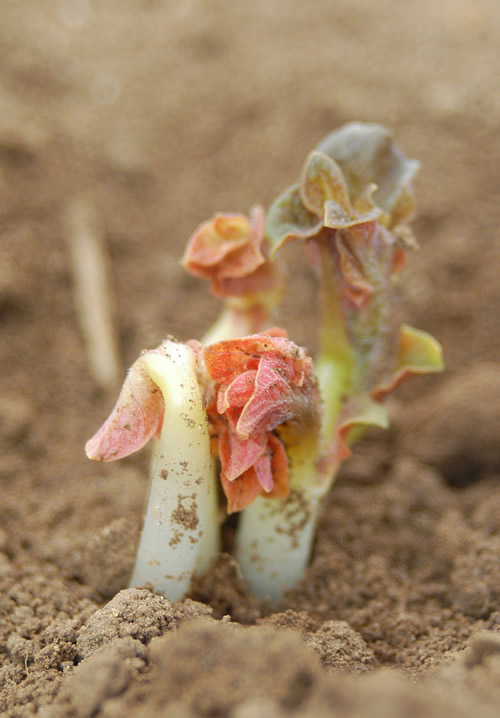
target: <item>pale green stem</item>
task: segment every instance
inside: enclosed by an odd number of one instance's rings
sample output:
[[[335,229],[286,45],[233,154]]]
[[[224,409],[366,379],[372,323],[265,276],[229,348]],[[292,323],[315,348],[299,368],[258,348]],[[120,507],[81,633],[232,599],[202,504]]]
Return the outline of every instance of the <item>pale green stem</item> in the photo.
[[[380,362],[384,355],[390,322],[389,315],[391,308],[391,295],[393,290],[391,282],[386,277],[387,266],[392,257],[382,255],[383,247],[379,248],[378,244],[380,240],[375,233],[371,240],[364,248],[363,254],[359,257],[365,275],[373,289],[369,304],[361,310],[351,313],[349,321],[349,332],[354,355],[353,368],[352,389],[353,393],[368,393],[378,380],[377,372],[381,370]]]
[[[258,498],[241,513],[236,540],[236,555],[243,574],[253,592],[268,599],[274,603],[280,599],[285,589],[292,587],[300,580],[310,560],[320,502],[330,487],[335,475],[337,462],[327,460],[321,467],[319,459],[330,450],[343,400],[351,388],[352,376],[352,353],[347,334],[340,294],[336,285],[336,267],[328,247],[322,246],[321,250],[321,303],[320,354],[316,363],[316,368],[323,404],[321,432],[313,430],[292,441],[284,440],[290,463],[290,494],[287,500]]]
[[[225,340],[238,338],[261,332],[270,327],[272,312],[272,305],[264,301],[260,301],[254,296],[250,297],[229,297],[225,300],[221,311],[215,322],[202,338],[202,342],[205,346]]]
[[[151,378],[161,390],[164,398],[165,411],[160,438],[156,441],[151,466],[150,485],[144,522],[134,569],[130,585],[137,586],[148,584],[172,601],[182,599],[188,590],[193,576],[206,571],[219,548],[217,513],[217,490],[213,460],[211,459],[208,426],[200,388],[197,378],[194,352],[184,345],[169,340],[164,354],[145,354],[143,360]]]
[[[320,351],[315,366],[323,402],[322,441],[322,449],[326,448],[332,440],[343,400],[351,391],[353,358],[347,331],[345,316],[342,308],[341,297],[336,281],[337,271],[334,260],[328,247],[321,245],[321,287],[320,298],[321,304],[320,331],[319,335],[320,343]]]
[[[206,346],[217,342],[242,336],[241,331],[246,328],[245,324],[241,322],[241,317],[234,310],[234,309],[225,302],[221,311],[215,322],[205,334],[202,339],[202,344]]]

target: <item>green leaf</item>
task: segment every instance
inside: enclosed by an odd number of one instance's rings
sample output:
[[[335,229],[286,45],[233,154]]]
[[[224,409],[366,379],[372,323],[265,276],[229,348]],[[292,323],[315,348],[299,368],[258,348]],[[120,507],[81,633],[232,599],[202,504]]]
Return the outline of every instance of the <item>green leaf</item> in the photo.
[[[414,215],[415,205],[412,187],[412,183],[420,165],[418,161],[407,158],[392,140],[392,133],[382,125],[353,122],[345,125],[330,134],[318,144],[316,149],[332,158],[340,167],[345,178],[352,204],[356,208],[358,198],[364,194],[368,186],[373,182],[377,187],[373,197],[375,204],[382,209],[385,215],[385,224],[391,228],[410,221]]]
[[[444,368],[444,362],[442,348],[438,341],[428,333],[414,328],[405,323],[401,327],[396,365],[391,378],[386,384],[376,387],[371,394],[376,401],[380,401],[410,376],[441,372]]]
[[[340,415],[336,430],[336,438],[334,444],[334,452],[331,458],[332,462],[341,462],[351,455],[349,444],[361,437],[365,430],[372,426],[384,429],[388,429],[389,423],[387,411],[384,405],[377,402],[365,394],[359,394],[349,397]]]
[[[341,170],[334,160],[321,152],[313,151],[307,156],[302,172],[300,183],[300,196],[305,207],[319,217],[323,217],[325,204],[328,200],[334,202],[346,216],[352,214],[347,187]]]
[[[286,242],[296,239],[306,239],[318,233],[322,227],[322,216],[318,217],[307,209],[302,202],[298,185],[293,185],[280,195],[273,203],[269,209],[266,222],[265,233],[269,243],[272,256]]]

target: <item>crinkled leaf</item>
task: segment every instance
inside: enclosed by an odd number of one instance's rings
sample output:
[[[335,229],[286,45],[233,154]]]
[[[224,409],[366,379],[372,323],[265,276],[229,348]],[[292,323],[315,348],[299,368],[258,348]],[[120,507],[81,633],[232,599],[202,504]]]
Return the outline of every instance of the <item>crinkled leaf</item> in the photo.
[[[203,359],[209,375],[217,384],[216,408],[219,414],[226,414],[234,431],[243,440],[263,431],[270,431],[283,422],[299,418],[303,409],[316,401],[317,388],[311,360],[302,349],[283,336],[277,336],[274,330],[275,336],[263,334],[223,341],[207,347],[203,350]]]
[[[323,217],[323,226],[332,229],[345,229],[362,224],[373,222],[381,216],[381,210],[373,205],[371,199],[375,186],[371,185],[367,188],[366,193],[357,199],[359,206],[356,212],[351,205],[347,188],[341,169],[329,156],[315,150],[307,158],[304,167],[300,184],[300,192],[302,200],[306,208],[318,216]]]
[[[220,480],[227,502],[227,513],[231,514],[242,510],[256,499],[262,492],[262,487],[253,468],[251,468],[242,476],[232,481],[229,480],[222,470]]]
[[[365,243],[360,233],[340,233],[337,237],[336,243],[340,258],[340,264],[343,276],[348,285],[344,292],[355,306],[362,308],[368,302],[374,291],[374,287],[367,277],[366,269],[364,260],[369,259],[373,266],[373,252],[367,251],[366,246],[359,246]]]
[[[271,459],[270,452],[266,451],[255,463],[254,466],[255,472],[260,485],[265,493],[272,491],[274,483],[271,466]]]
[[[281,295],[283,286],[280,272],[276,262],[266,261],[247,275],[241,276],[214,278],[212,286],[212,292],[215,296],[222,297],[234,296],[237,297],[267,292],[271,297],[271,291],[276,298],[276,302]]]
[[[236,431],[243,438],[248,438],[255,432],[264,430],[269,431],[285,421],[290,419],[296,414],[296,398],[298,386],[296,382],[294,369],[286,360],[279,356],[271,354],[266,354],[260,359],[255,381],[254,390],[251,396],[245,404],[237,424]]]
[[[256,370],[261,353],[267,351],[278,352],[272,337],[267,334],[258,334],[231,340],[222,341],[204,347],[202,354],[204,363],[212,379],[221,384],[229,384],[236,375],[244,371]]]
[[[217,411],[221,414],[228,410],[230,406],[243,407],[250,398],[254,392],[255,386],[255,381],[257,374],[257,370],[248,370],[235,377],[231,383],[227,387],[223,388],[218,392],[217,399]]]
[[[374,202],[386,215],[384,223],[391,227],[408,222],[413,217],[415,206],[412,183],[420,164],[416,160],[408,159],[393,142],[391,132],[381,125],[353,122],[345,125],[330,134],[318,144],[317,149],[332,158],[340,167],[345,178],[352,204],[356,207],[356,201],[366,190],[369,184],[375,183],[377,188],[374,194]]]
[[[261,432],[244,440],[231,430],[223,431],[223,438],[221,448],[221,462],[224,456],[223,467],[226,477],[231,481],[240,476],[254,465],[265,452],[268,437],[265,432]]]
[[[380,218],[382,212],[377,208],[372,208],[361,214],[356,214],[351,208],[347,214],[339,204],[332,200],[327,200],[324,207],[324,211],[323,222],[324,226],[330,229],[348,229],[365,224],[372,223]]]
[[[311,371],[311,361],[304,350],[288,340],[286,331],[278,327],[273,327],[261,333],[214,343],[203,348],[202,355],[207,370],[212,378],[221,385],[227,385],[238,375],[244,371],[257,369],[258,363],[262,355],[266,353],[276,354],[292,362],[301,382],[305,371]]]
[[[268,260],[269,248],[264,237],[264,212],[261,206],[252,207],[250,221],[245,215],[217,213],[211,220],[200,225],[190,239],[182,261],[184,268],[192,274],[212,281],[212,292],[218,296],[239,296],[280,290],[282,281],[278,266]]]
[[[271,490],[266,492],[269,498],[273,498],[286,499],[289,493],[289,485],[288,474],[289,470],[287,453],[282,442],[278,437],[271,433],[268,437],[267,451],[270,458],[270,464],[273,480],[273,485]]]
[[[223,261],[227,264],[234,261],[234,255],[238,254],[240,250],[248,245],[251,228],[247,217],[243,215],[218,213],[210,220],[201,224],[195,231],[189,241],[182,263],[192,273],[205,275],[211,269]],[[260,259],[257,252],[256,260]]]
[[[240,511],[250,504],[258,496],[263,494],[271,498],[285,499],[289,494],[288,475],[288,459],[283,445],[279,438],[269,433],[265,448],[253,466],[237,477],[230,479],[226,468],[230,459],[230,447],[224,440],[220,449],[221,469],[221,482],[227,501],[227,510],[229,514]]]
[[[272,256],[286,242],[297,239],[306,239],[318,233],[322,226],[322,218],[309,211],[304,205],[301,199],[298,184],[289,188],[278,197],[269,208],[266,221],[265,233],[269,243]]]
[[[301,434],[313,432],[319,427],[319,393],[312,362],[303,349],[291,342],[278,327],[268,333],[219,342],[204,348],[201,355],[208,374],[215,383],[215,398],[207,409],[218,443],[218,453],[221,463],[221,482],[228,501],[228,512],[240,510],[259,495],[284,498],[288,493],[288,460],[282,441],[273,432],[287,424],[294,427],[294,440]]]
[[[441,372],[444,368],[442,348],[438,341],[425,331],[415,329],[407,324],[402,324],[400,331],[399,344],[395,370],[389,382],[376,388],[372,393],[373,398],[380,401],[410,376]]]
[[[318,217],[323,217],[325,202],[331,201],[339,207],[339,211],[343,211],[346,216],[350,215],[351,209],[347,187],[341,170],[334,160],[321,152],[313,151],[307,157],[303,168],[299,186],[300,197],[305,208]]]

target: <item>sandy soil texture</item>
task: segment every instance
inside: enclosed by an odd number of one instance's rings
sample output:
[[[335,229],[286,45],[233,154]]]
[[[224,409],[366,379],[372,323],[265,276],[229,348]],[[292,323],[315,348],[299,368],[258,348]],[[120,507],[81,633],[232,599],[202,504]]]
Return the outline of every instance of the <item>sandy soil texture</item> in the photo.
[[[418,3],[358,0],[255,0],[251,2],[214,0],[3,0],[0,18],[0,713],[9,717],[164,718],[282,718],[443,716],[495,718],[500,710],[500,350],[498,79],[500,6],[496,0],[423,0]],[[434,333],[445,347],[447,374],[415,381],[389,401],[393,424],[386,434],[372,433],[343,468],[321,516],[312,564],[301,582],[275,609],[249,594],[231,557],[223,555],[185,601],[174,604],[143,589],[126,589],[140,527],[148,459],[146,451],[117,464],[99,465],[87,461],[82,448],[112,407],[118,387],[100,388],[91,369],[77,317],[69,240],[86,206],[93,229],[107,239],[119,379],[143,348],[157,346],[164,336],[200,337],[219,307],[203,285],[183,273],[177,261],[192,230],[216,210],[246,212],[256,201],[266,205],[295,178],[307,151],[332,129],[352,119],[380,122],[392,128],[400,146],[423,163],[416,188],[419,208],[415,229],[421,246],[406,270],[398,310],[410,323]],[[292,293],[279,319],[297,343],[315,348],[312,325],[303,318],[314,299],[312,273],[290,248]]]

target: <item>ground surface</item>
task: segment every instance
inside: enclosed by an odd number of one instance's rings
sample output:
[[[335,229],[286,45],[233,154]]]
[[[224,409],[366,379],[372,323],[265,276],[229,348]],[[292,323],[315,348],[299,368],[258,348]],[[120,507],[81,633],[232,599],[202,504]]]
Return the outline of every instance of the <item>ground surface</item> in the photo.
[[[145,717],[233,716],[237,718],[301,716],[497,716],[500,701],[500,378],[498,317],[500,313],[498,85],[499,4],[494,0],[450,0],[403,3],[348,0],[223,2],[219,0],[108,0],[3,0],[0,35],[0,710],[5,716]],[[108,413],[116,391],[98,391],[89,371],[73,300],[73,284],[66,241],[68,209],[82,198],[93,206],[109,242],[116,299],[115,315],[123,367],[129,366],[142,348],[156,346],[168,332],[182,339],[199,336],[217,313],[216,302],[178,268],[178,258],[192,229],[216,210],[246,211],[253,202],[266,203],[294,179],[306,152],[328,131],[350,119],[381,122],[393,128],[400,146],[423,162],[418,184],[419,217],[415,227],[422,247],[408,268],[401,305],[409,322],[433,332],[444,345],[449,371],[438,379],[417,381],[392,400],[393,429],[364,442],[335,485],[320,522],[313,563],[300,586],[274,610],[250,597],[227,556],[196,589],[191,600],[174,606],[142,589],[125,589],[139,529],[147,460],[144,453],[119,464],[101,466],[86,461],[82,446]],[[299,317],[313,297],[311,276],[300,262],[291,274],[294,292],[280,319],[297,343],[312,343],[312,328]]]

